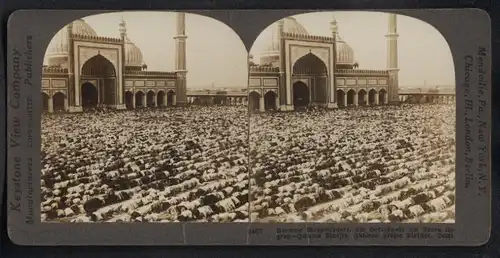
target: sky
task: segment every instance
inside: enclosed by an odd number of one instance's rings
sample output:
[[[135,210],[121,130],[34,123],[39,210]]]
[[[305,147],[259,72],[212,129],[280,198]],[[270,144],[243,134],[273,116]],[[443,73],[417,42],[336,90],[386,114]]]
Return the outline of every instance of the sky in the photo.
[[[186,43],[187,72],[187,88],[201,88],[212,87],[212,82],[216,88],[234,87],[245,88],[248,83],[248,53],[243,43],[235,32],[225,24],[212,18],[194,14],[186,14],[186,33],[188,37]],[[148,71],[173,71],[175,59],[175,42],[173,38],[176,33],[176,17],[174,12],[121,12],[95,15],[83,18],[96,32],[100,36],[120,38],[119,25],[122,18],[126,21],[127,34],[131,41],[141,49],[144,61],[148,67]]]
[[[247,64],[248,54],[243,43],[235,32],[228,26],[221,22],[211,18],[194,14],[186,14],[187,53],[188,88],[204,88],[214,86],[218,88],[239,87],[246,87],[248,80]],[[442,35],[430,25],[420,20],[398,14],[397,20],[399,36],[398,40],[399,78],[400,86],[412,86],[455,85],[454,67],[450,48]],[[101,36],[119,38],[118,26],[122,18],[126,21],[128,38],[141,49],[149,71],[174,71],[175,52],[174,37],[176,33],[175,12],[119,12],[95,15],[82,18]],[[334,16],[338,22],[339,35],[354,49],[355,60],[359,63],[359,69],[386,69],[386,35],[388,26],[388,18],[386,13],[376,12],[352,12],[340,11],[303,14],[294,16],[312,35],[332,36],[329,23]],[[264,30],[255,41],[250,52],[254,57],[254,61],[258,62],[260,52],[269,45],[272,39],[272,29],[277,24],[273,24]]]
[[[397,15],[397,23],[399,36],[398,40],[399,82],[400,86],[414,86],[455,85],[455,79],[454,66],[451,51],[444,37],[432,26],[420,20],[407,16]],[[387,49],[385,35],[388,29],[388,13],[376,12],[343,12],[327,12],[302,14],[293,16],[311,35],[326,36],[332,36],[329,23],[335,17],[338,23],[339,36],[350,45],[354,52],[355,59],[359,64],[359,69],[387,69]],[[262,31],[256,40],[250,51],[254,58],[254,62],[258,62],[260,53],[268,46],[272,38],[273,26],[276,30],[276,23]]]

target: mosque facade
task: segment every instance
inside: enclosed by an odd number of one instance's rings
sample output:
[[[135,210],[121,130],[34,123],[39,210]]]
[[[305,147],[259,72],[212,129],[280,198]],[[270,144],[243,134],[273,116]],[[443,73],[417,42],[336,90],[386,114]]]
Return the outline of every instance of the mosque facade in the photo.
[[[102,107],[117,109],[122,109],[151,106],[179,106],[187,103],[186,84],[186,46],[185,13],[176,13],[175,58],[175,70],[171,72],[148,71],[141,50],[128,38],[125,20],[119,24],[119,38],[99,37],[94,29],[81,19],[72,22],[59,31],[54,37],[46,53],[46,64],[43,68],[42,75],[42,101],[44,110],[51,112],[55,111],[82,112],[85,108]]]
[[[307,106],[320,106],[328,108],[335,108],[345,106],[372,105],[379,105],[398,102],[398,81],[397,22],[395,14],[388,14],[388,31],[386,35],[387,45],[387,68],[379,70],[370,70],[358,69],[359,65],[355,60],[353,50],[342,38],[338,32],[338,24],[334,18],[330,23],[331,37],[311,35],[294,17],[285,18],[277,22],[273,35],[273,40],[260,56],[260,62],[257,66],[253,61],[253,56],[249,56],[249,104],[251,109],[260,111],[271,110],[289,111]]]

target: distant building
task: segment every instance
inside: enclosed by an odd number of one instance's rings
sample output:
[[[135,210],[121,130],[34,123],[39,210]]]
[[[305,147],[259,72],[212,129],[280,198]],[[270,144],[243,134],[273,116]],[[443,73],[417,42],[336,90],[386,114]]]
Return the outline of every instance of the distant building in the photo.
[[[350,105],[377,105],[392,102],[398,102],[398,92],[397,23],[395,14],[388,14],[388,33],[386,34],[388,50],[387,57],[387,68],[383,70],[364,70],[358,69],[358,64],[355,60],[353,50],[341,37],[338,32],[337,22],[334,18],[330,23],[332,36],[328,37],[312,35],[295,19],[291,17],[285,18],[279,21],[274,29],[274,37],[265,51],[260,54],[260,64],[255,64],[250,56],[249,104],[252,109],[263,111],[269,109],[274,109],[286,111],[311,105],[333,108]]]

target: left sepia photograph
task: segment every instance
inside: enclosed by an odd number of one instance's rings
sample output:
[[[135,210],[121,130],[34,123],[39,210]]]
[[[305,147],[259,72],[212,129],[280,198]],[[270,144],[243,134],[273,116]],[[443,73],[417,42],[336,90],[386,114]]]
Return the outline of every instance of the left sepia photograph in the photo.
[[[44,59],[41,95],[43,106],[41,129],[41,222],[248,222],[248,110],[247,105],[248,53],[238,35],[226,24],[205,16],[186,13],[166,12],[120,12],[95,15],[73,21],[59,30],[48,45]]]

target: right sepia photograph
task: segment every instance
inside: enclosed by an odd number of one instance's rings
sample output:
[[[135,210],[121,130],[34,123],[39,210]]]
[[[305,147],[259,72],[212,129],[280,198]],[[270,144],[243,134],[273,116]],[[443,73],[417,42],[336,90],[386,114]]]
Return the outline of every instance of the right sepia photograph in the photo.
[[[287,17],[273,23],[261,33],[250,50],[249,67],[248,105],[250,110],[249,135],[251,176],[250,183],[250,213],[252,222],[272,222],[423,223],[455,223],[455,124],[456,116],[454,63],[451,51],[445,39],[439,31],[424,21],[406,16],[381,12],[366,12],[340,11],[310,13]]]

